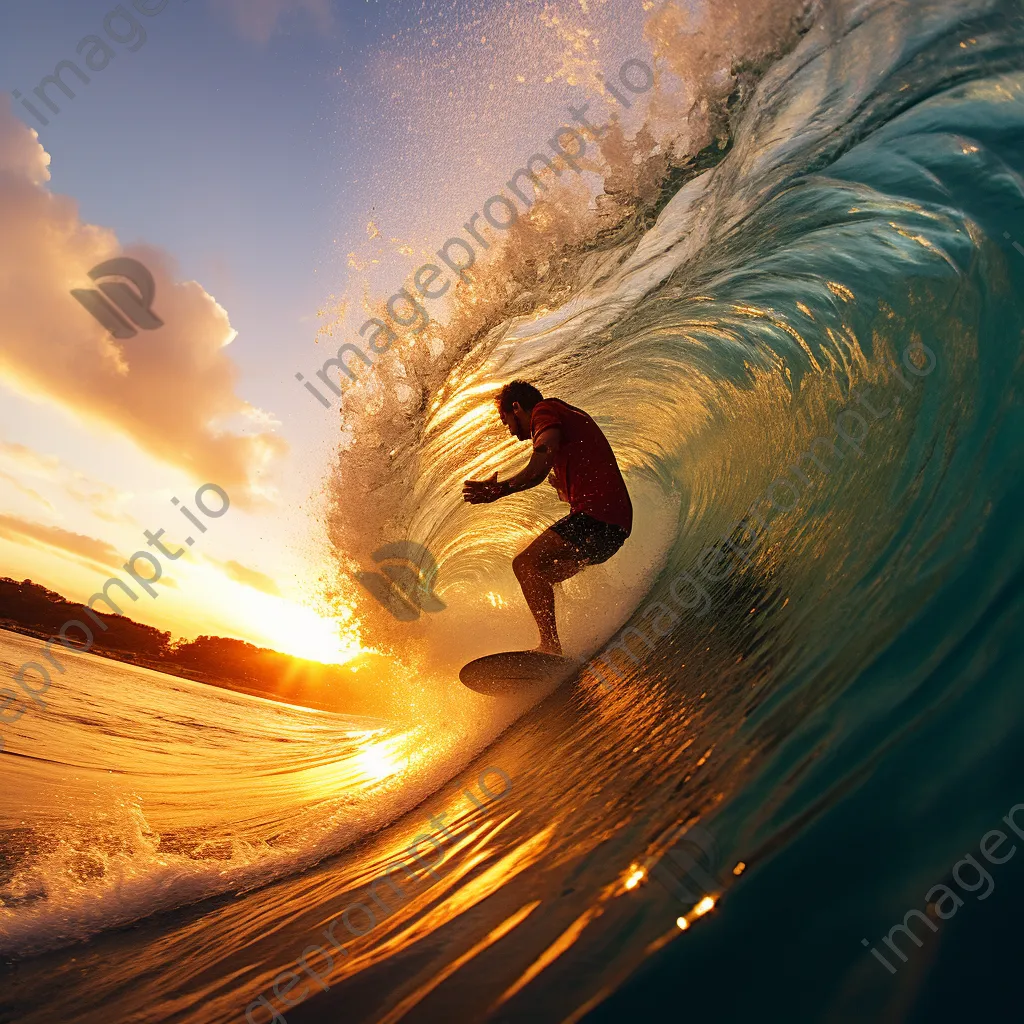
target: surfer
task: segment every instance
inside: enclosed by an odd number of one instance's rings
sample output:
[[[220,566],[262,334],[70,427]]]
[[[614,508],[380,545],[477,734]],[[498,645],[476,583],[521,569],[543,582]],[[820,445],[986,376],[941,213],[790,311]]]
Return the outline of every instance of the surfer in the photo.
[[[533,442],[533,452],[527,467],[508,479],[498,482],[496,473],[486,481],[464,481],[463,499],[473,504],[486,503],[535,486],[547,478],[563,501],[570,503],[570,513],[547,528],[528,547],[513,559],[513,568],[542,638],[537,652],[560,655],[563,651],[557,634],[553,585],[571,578],[587,566],[605,562],[617,552],[632,530],[632,504],[613,452],[602,430],[587,413],[557,398],[546,398],[532,385],[516,379],[503,387],[496,400],[501,421],[516,439]]]

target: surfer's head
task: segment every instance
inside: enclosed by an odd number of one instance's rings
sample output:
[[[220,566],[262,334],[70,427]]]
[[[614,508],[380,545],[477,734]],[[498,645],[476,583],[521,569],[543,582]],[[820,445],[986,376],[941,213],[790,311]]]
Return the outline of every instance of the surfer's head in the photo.
[[[539,390],[525,381],[513,380],[504,386],[499,393],[496,400],[501,420],[512,435],[520,440],[528,440],[531,436],[530,426],[532,410],[544,398]]]

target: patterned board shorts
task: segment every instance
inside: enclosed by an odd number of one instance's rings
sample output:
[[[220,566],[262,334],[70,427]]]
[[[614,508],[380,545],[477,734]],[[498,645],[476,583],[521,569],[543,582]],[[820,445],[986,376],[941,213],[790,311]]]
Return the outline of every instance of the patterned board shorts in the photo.
[[[618,551],[629,535],[625,528],[598,520],[584,513],[579,512],[569,514],[553,524],[550,528],[560,536],[575,549],[580,559],[591,565],[603,563],[609,559]]]

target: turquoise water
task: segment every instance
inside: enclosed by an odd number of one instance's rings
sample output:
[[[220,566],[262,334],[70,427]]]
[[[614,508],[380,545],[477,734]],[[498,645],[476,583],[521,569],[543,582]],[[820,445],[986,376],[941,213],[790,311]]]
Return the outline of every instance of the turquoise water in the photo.
[[[766,71],[722,162],[675,194],[655,224],[625,240],[611,270],[583,281],[569,305],[518,321],[478,344],[417,444],[416,519],[441,564],[439,592],[455,616],[465,592],[506,583],[509,535],[460,509],[452,483],[489,426],[458,424],[478,385],[516,372],[592,411],[607,429],[638,505],[638,530],[619,559],[565,591],[567,641],[618,668],[517,705],[455,702],[452,671],[426,669],[446,717],[425,730],[359,733],[359,724],[299,711],[188,684],[173,698],[140,670],[106,666],[86,681],[101,715],[125,722],[120,673],[135,672],[151,708],[174,707],[151,732],[106,739],[85,766],[12,732],[19,786],[4,814],[4,954],[20,958],[0,999],[14,1020],[238,1021],[261,994],[290,1021],[656,1020],[702,1014],[721,1021],[894,1021],[1016,1019],[1024,855],[996,865],[979,851],[990,829],[1018,838],[1001,819],[1024,798],[1024,663],[1018,634],[1024,621],[1024,414],[1021,407],[1024,246],[1024,24],[1018,3],[832,4],[793,52]],[[439,876],[334,957],[321,985],[304,975],[300,1005],[290,1008],[272,985],[440,811],[452,827]],[[188,723],[216,719],[218,700],[233,707],[203,753],[181,766],[189,785],[147,784],[136,760],[140,744],[157,766],[192,741]],[[141,838],[113,850],[70,798],[87,790],[108,814],[98,776],[118,771],[117,798]],[[513,781],[507,799],[474,807],[462,794],[492,764]],[[724,536],[740,546],[727,578],[684,587]],[[103,868],[39,853],[52,833],[75,836]],[[597,593],[628,593],[615,621],[588,619],[578,610]],[[905,963],[883,941],[908,912],[921,945],[896,934]],[[494,637],[464,629],[458,654],[481,654]],[[969,867],[955,867],[968,853],[992,875],[986,899]],[[941,883],[959,896],[936,915],[925,896]],[[634,657],[600,652],[610,637],[624,636]],[[748,515],[763,523],[755,540],[732,525]],[[54,697],[65,728],[82,712]],[[528,528],[528,509],[515,507],[513,526]],[[352,744],[336,762],[330,744]]]

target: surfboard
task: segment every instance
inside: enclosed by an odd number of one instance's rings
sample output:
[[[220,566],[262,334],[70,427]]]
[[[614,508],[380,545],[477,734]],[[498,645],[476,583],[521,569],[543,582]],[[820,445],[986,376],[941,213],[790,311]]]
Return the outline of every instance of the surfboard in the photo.
[[[531,651],[513,651],[493,654],[471,661],[460,670],[460,680],[467,687],[481,694],[494,695],[519,691],[537,683],[564,681],[578,666],[578,662],[568,658]]]

